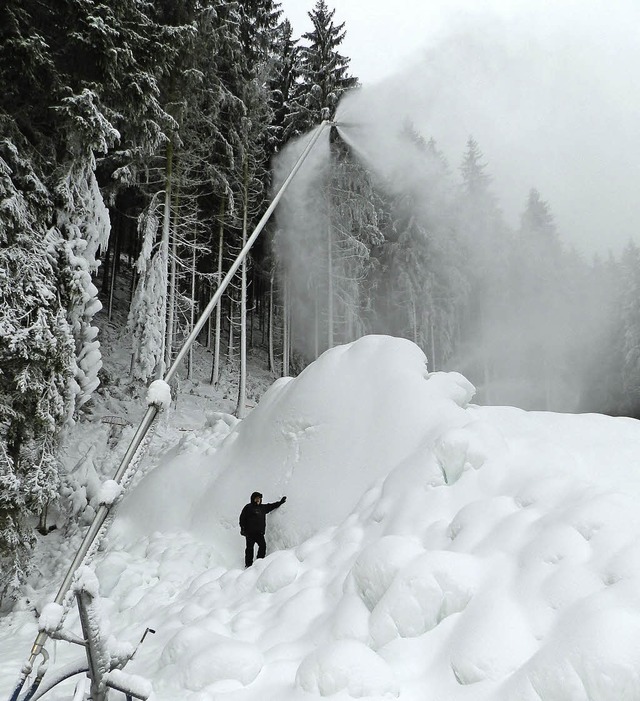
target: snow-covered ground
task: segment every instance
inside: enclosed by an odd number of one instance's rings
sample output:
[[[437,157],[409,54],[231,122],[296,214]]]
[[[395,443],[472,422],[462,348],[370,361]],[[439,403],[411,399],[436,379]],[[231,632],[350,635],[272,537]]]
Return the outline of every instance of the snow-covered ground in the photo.
[[[327,352],[295,379],[277,379],[244,421],[237,421],[208,398],[188,394],[161,419],[147,461],[153,466],[125,497],[103,549],[94,560],[105,615],[116,638],[135,643],[147,626],[154,629],[125,670],[150,679],[156,701],[307,701],[312,698],[465,701],[638,701],[640,697],[640,478],[640,425],[636,420],[590,415],[565,415],[472,405],[474,387],[458,373],[428,373],[424,354],[408,340],[371,336]],[[0,689],[7,698],[38,629],[33,611],[52,599],[75,538],[56,532],[47,536],[46,571],[15,611],[0,620]],[[287,495],[286,504],[268,516],[268,556],[245,570],[237,516],[253,490],[263,492],[266,503]],[[127,442],[109,437],[110,425],[96,422],[82,449],[101,456],[111,439],[114,462]],[[50,643],[53,668],[79,656],[77,646]],[[72,698],[73,684],[47,695],[53,701]],[[131,400],[120,399],[109,411],[129,413]],[[78,469],[92,474],[84,457]],[[66,624],[76,625],[73,611]]]

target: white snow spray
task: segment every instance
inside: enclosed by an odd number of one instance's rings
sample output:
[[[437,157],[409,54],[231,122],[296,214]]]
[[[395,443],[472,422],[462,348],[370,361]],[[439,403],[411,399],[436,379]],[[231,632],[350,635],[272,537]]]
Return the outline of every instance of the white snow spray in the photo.
[[[640,162],[632,115],[625,105],[640,105],[640,89],[627,75],[639,49],[631,43],[621,20],[638,11],[624,4],[611,17],[599,1],[590,12],[577,15],[569,8],[555,8],[542,19],[529,7],[503,15],[465,15],[433,41],[411,66],[377,84],[353,91],[340,102],[336,117],[338,135],[392,195],[407,193],[417,204],[416,216],[430,237],[429,255],[442,255],[441,270],[447,266],[447,246],[457,246],[447,234],[460,214],[456,201],[461,179],[458,168],[470,135],[477,143],[501,224],[488,239],[474,235],[469,241],[478,275],[493,278],[507,270],[507,241],[518,235],[530,188],[536,188],[549,205],[562,248],[574,247],[587,258],[612,246],[617,253],[638,225],[640,205],[632,195],[631,159]],[[591,300],[577,300],[571,314],[559,313],[555,300],[545,300],[544,279],[541,291],[532,284],[520,314],[507,313],[490,294],[467,309],[468,318],[451,320],[440,336],[454,335],[453,324],[477,324],[475,343],[460,343],[447,355],[443,340],[433,343],[433,327],[420,344],[430,360],[430,369],[456,369],[477,385],[481,402],[514,404],[526,408],[578,410],[580,390],[571,358],[579,360],[583,345],[603,320],[594,318]],[[315,283],[326,274],[326,229],[331,225],[326,208],[318,207],[318,194],[330,162],[328,145],[318,148],[313,161],[292,187],[277,217],[276,245],[287,271],[296,345],[308,360],[331,344],[327,338],[318,338],[318,306],[327,292]],[[431,172],[429,188],[418,191],[416,172],[425,168],[419,148],[400,134],[407,125],[439,154],[448,173],[448,193],[434,192],[446,180]],[[620,41],[620,56],[614,56],[602,38],[602,21]],[[393,325],[382,315],[370,320],[369,331],[394,334]],[[288,147],[280,158],[284,171],[289,161],[304,142]],[[443,323],[432,310],[426,310],[432,327]],[[547,368],[561,361],[564,367],[551,374]],[[612,153],[625,154],[614,164]]]

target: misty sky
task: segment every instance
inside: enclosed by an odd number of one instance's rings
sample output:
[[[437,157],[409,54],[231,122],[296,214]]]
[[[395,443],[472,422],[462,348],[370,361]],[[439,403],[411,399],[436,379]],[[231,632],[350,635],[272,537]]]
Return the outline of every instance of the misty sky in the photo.
[[[479,143],[494,181],[494,188],[509,222],[516,226],[530,187],[536,187],[551,207],[563,240],[588,253],[618,252],[632,238],[640,244],[640,78],[640,0],[395,0],[328,0],[329,7],[336,7],[336,22],[346,21],[347,36],[342,49],[351,59],[352,72],[364,83],[359,116],[377,115],[378,128],[398,126],[409,116],[425,137],[434,137],[456,171],[467,139],[471,133]],[[297,35],[311,29],[307,14],[315,0],[283,0],[282,6]]]

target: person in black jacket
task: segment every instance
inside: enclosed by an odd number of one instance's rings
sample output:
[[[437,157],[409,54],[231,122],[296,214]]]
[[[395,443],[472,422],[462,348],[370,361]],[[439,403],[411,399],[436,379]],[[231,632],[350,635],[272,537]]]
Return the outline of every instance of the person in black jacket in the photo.
[[[239,518],[239,522],[241,533],[246,539],[245,560],[245,567],[251,566],[253,562],[254,550],[254,545],[258,545],[257,558],[264,558],[266,553],[265,531],[266,529],[266,514],[281,506],[287,500],[285,495],[279,501],[272,503],[262,504],[262,494],[258,492],[254,492],[251,496],[250,502],[244,506]]]

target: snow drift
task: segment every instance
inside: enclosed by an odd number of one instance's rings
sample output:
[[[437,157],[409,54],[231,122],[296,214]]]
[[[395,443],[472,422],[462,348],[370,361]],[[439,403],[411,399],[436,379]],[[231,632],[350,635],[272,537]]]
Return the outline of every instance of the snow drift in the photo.
[[[277,380],[246,420],[238,423],[213,457],[181,456],[154,471],[145,484],[136,490],[121,514],[118,533],[146,532],[153,530],[186,530],[206,542],[226,543],[236,565],[239,547],[238,514],[254,490],[264,493],[266,503],[287,494],[288,504],[270,517],[269,537],[272,550],[295,546],[326,526],[335,526],[349,515],[367,489],[390,473],[390,468],[430,444],[445,426],[466,422],[463,407],[473,395],[474,387],[459,374],[427,373],[426,359],[418,347],[406,340],[370,335],[356,343],[336,348],[323,355],[297,377]],[[158,493],[181,496],[169,509],[154,509]]]
[[[200,432],[189,434],[160,467],[143,479],[126,499],[96,572],[113,627],[131,638],[133,626],[150,625],[157,630],[126,670],[150,678],[159,701],[305,701],[311,698],[358,699],[530,701],[638,701],[640,695],[640,521],[636,506],[640,490],[636,459],[640,446],[639,422],[594,415],[562,415],[471,405],[473,387],[458,373],[428,373],[423,352],[406,340],[372,336],[327,352],[297,378],[278,381],[244,422],[213,414]],[[236,518],[255,488],[270,502],[286,494],[288,503],[268,516],[268,557],[245,570]]]

